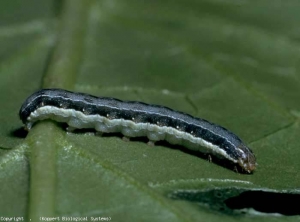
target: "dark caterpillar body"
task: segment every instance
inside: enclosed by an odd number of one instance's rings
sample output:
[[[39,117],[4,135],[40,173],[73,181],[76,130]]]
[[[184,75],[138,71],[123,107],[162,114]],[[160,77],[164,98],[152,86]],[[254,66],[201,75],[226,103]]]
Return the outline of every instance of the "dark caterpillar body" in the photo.
[[[33,123],[40,120],[49,118],[61,122],[66,122],[70,126],[76,128],[94,128],[98,131],[103,132],[120,132],[126,136],[132,137],[141,136],[147,136],[151,141],[166,140],[173,144],[179,144],[187,147],[193,150],[212,153],[238,164],[248,172],[254,171],[256,164],[255,156],[252,151],[233,133],[222,127],[199,118],[161,106],[155,105],[151,105],[140,102],[130,101],[122,101],[117,99],[104,97],[97,97],[82,93],[76,93],[60,89],[43,89],[31,95],[23,104],[19,113],[21,119],[29,130]]]

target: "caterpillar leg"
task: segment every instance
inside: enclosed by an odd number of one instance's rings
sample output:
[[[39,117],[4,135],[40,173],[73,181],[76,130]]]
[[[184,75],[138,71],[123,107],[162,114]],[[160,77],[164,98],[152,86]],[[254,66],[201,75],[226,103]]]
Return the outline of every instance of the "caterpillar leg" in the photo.
[[[150,140],[146,143],[150,146],[155,146],[155,141],[152,141]]]
[[[210,162],[211,164],[212,160],[212,156],[210,155],[208,155],[208,162]]]
[[[126,136],[123,136],[122,139],[123,141],[128,142],[130,141],[130,138]]]
[[[233,171],[236,171],[234,172],[239,173],[238,169],[235,165]]]
[[[24,127],[25,130],[29,132],[32,126],[32,123],[31,122],[27,122]]]
[[[74,132],[76,128],[71,126],[68,126],[66,129],[67,132]]]

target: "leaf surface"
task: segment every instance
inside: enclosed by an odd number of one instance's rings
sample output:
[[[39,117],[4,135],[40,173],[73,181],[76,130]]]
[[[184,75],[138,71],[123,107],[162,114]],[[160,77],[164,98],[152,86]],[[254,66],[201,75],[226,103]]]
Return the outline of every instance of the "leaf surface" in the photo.
[[[232,193],[237,189],[298,193],[300,183],[298,157],[300,153],[298,141],[300,133],[299,119],[300,113],[299,97],[300,93],[298,27],[300,17],[296,9],[300,6],[298,1],[290,1],[281,6],[281,1],[192,1],[142,1],[138,0],[68,1],[61,3],[33,1],[29,3],[8,0],[0,2],[0,56],[0,100],[2,105],[0,111],[0,176],[1,216],[20,216],[38,221],[41,216],[108,217],[116,221],[232,221],[237,217],[242,221],[292,221],[296,217],[278,217],[249,210],[245,215],[229,210],[223,211],[213,203],[209,191],[231,189]],[[217,164],[213,156],[213,163],[181,147],[160,143],[154,147],[149,147],[144,140],[123,141],[119,135],[96,136],[91,132],[66,133],[63,126],[50,121],[37,123],[28,134],[22,130],[22,124],[18,117],[18,111],[24,99],[38,88],[63,88],[99,96],[106,96],[162,105],[205,119],[223,126],[238,134],[254,152],[258,163],[257,169],[252,175],[241,174]]]

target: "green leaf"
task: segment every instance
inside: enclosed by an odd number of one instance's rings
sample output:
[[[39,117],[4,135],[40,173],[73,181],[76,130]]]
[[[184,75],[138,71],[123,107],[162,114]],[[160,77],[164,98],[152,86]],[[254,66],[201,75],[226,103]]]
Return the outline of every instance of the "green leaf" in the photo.
[[[63,1],[5,1],[0,2],[0,103],[0,179],[0,217],[23,217],[25,221],[41,221],[43,217],[87,217],[88,221],[101,216],[117,221],[232,221],[237,218],[243,221],[292,221],[300,217],[277,217],[258,209],[241,212],[230,209],[224,204],[224,200],[246,191],[260,190],[264,193],[286,193],[298,198],[300,180],[298,159],[300,152],[298,141],[300,130],[299,120],[300,110],[299,96],[300,92],[298,28],[300,20],[298,10],[300,2],[294,0],[286,2],[265,0],[257,1],[216,0],[212,1],[175,0],[171,1],[110,0],[94,1],[69,0]],[[103,96],[115,97],[124,100],[133,100],[162,105],[200,117],[223,126],[238,134],[254,152],[257,158],[258,165],[253,174],[241,174],[220,164],[212,156],[212,163],[197,154],[181,147],[161,143],[151,148],[143,140],[123,141],[119,135],[96,136],[91,132],[67,133],[62,125],[49,121],[39,122],[27,135],[18,116],[18,111],[23,101],[32,93],[41,88],[61,88]],[[261,202],[262,194],[255,202]]]

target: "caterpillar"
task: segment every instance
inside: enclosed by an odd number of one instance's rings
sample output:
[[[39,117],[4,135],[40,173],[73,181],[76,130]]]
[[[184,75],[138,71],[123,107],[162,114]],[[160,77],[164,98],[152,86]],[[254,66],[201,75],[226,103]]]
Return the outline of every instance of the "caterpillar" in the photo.
[[[26,99],[19,111],[19,115],[27,130],[30,130],[33,124],[39,120],[50,119],[60,122],[66,122],[71,129],[93,128],[97,131],[106,133],[119,132],[128,137],[139,137],[146,136],[151,142],[165,140],[171,144],[176,144],[181,145],[189,149],[211,154],[224,158],[238,165],[249,174],[256,168],[256,159],[251,149],[246,146],[238,136],[226,129],[218,125],[203,119],[195,117],[185,113],[176,111],[166,107],[157,105],[152,105],[140,102],[132,101],[122,101],[114,98],[102,97],[97,97],[82,93],[72,92],[61,89],[43,89],[34,93]]]

